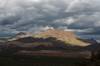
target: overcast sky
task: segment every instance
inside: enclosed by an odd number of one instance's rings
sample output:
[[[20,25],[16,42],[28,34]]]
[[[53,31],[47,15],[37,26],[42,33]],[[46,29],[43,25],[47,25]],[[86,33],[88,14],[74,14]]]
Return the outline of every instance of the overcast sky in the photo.
[[[99,34],[100,32],[100,0],[0,0],[0,32],[14,32],[25,31],[34,32],[42,30],[44,30],[50,27],[50,28],[54,28],[68,30],[72,30],[80,32],[89,32],[95,34]]]

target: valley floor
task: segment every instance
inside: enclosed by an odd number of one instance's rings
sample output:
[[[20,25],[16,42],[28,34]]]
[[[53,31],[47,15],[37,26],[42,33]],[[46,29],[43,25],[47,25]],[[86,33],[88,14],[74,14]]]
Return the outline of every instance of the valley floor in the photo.
[[[0,57],[0,66],[100,66],[100,61],[98,60],[92,61],[84,59],[77,59],[67,58],[53,57],[39,57],[25,58],[24,58],[10,57]]]

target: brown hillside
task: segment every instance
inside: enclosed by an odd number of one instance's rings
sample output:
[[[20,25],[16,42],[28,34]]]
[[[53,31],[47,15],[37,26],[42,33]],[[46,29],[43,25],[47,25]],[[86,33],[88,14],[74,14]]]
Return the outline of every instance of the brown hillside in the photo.
[[[41,37],[39,38],[43,37],[41,38],[53,37],[57,38],[59,40],[63,41],[67,44],[69,44],[79,46],[88,46],[90,44],[77,39],[77,37],[73,32],[69,31],[58,30],[52,29],[50,29],[39,33],[34,36],[37,37]]]

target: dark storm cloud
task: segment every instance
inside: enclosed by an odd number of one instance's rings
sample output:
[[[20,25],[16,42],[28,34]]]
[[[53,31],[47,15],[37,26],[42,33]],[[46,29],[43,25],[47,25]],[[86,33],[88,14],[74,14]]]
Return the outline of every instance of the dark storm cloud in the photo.
[[[84,30],[88,29],[88,31],[93,32],[91,31],[98,33],[96,32],[100,31],[98,28],[100,27],[100,7],[100,0],[8,0],[0,0],[0,31],[12,32],[25,31],[37,31],[46,29],[48,27],[52,27],[62,29],[66,29],[70,28],[71,29],[80,30],[80,29],[84,31]],[[95,30],[95,28],[97,29],[99,30]]]

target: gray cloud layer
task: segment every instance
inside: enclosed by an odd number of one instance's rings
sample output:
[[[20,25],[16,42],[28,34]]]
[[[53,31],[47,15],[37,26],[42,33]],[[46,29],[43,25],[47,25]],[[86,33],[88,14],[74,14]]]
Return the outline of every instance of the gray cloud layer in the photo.
[[[82,30],[86,32],[86,31],[91,32],[98,33],[100,30],[100,0],[0,0],[0,31],[10,32],[27,31],[37,31],[42,30],[48,27],[52,27],[62,29],[67,29]]]

